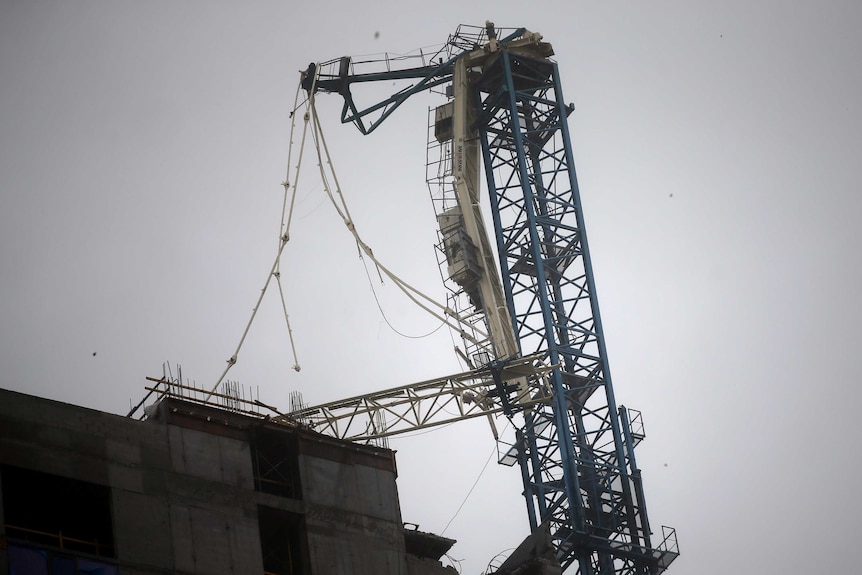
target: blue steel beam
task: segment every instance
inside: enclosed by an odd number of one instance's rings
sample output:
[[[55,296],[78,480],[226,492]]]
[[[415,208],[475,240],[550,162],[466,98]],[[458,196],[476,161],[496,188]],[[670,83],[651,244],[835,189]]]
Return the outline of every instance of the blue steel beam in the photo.
[[[476,84],[477,116],[503,283],[522,354],[543,352],[551,365],[562,365],[552,374],[553,402],[525,413],[525,423],[518,436],[519,461],[523,467],[524,492],[533,531],[547,523],[563,569],[577,563],[580,573],[650,573],[660,567],[654,550],[650,550],[645,510],[626,465],[627,457],[614,397],[566,119],[571,108],[564,104],[557,65],[546,59],[537,59],[503,50],[496,61],[485,66]]]

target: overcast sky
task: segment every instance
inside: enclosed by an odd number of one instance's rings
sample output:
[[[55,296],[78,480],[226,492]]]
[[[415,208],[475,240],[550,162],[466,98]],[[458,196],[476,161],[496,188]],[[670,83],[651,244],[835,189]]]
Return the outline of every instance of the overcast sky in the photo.
[[[862,4],[856,1],[496,2],[476,9],[463,2],[65,1],[0,0],[0,386],[123,415],[144,395],[145,376],[159,376],[166,360],[202,387],[214,385],[238,341],[275,256],[288,149],[290,116],[300,68],[343,55],[398,53],[443,43],[459,24],[521,26],[540,32],[555,47],[565,98],[576,106],[570,125],[617,400],[644,413],[647,438],[638,449],[652,524],[677,527],[682,555],[669,571],[677,575],[854,573],[861,527],[858,355],[862,332],[859,241],[862,77]],[[461,371],[445,328],[426,338],[404,338],[390,329],[378,310],[355,245],[310,170],[305,172],[281,273],[301,368],[297,374],[277,293],[268,294],[230,378],[286,410],[291,390],[314,404]],[[443,298],[433,249],[435,220],[424,180],[427,97],[416,97],[369,137],[338,123],[340,100],[321,95],[319,108],[340,180],[358,227],[377,255],[402,277]],[[449,524],[495,447],[485,422],[475,421],[396,441],[403,519],[438,534]],[[519,544],[528,527],[518,471],[491,463],[445,534],[459,541],[451,553],[467,574],[479,574],[496,554]],[[400,332],[419,337],[439,326],[387,285],[375,287],[388,318]]]

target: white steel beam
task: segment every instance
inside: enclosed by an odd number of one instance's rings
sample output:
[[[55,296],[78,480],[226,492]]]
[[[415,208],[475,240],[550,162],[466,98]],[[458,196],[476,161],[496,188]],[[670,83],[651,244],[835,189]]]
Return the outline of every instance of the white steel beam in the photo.
[[[303,408],[277,418],[299,423],[316,431],[345,440],[363,442],[482,416],[493,416],[504,411],[504,402],[518,405],[520,409],[530,405],[547,401],[549,396],[545,375],[555,367],[538,363],[540,359],[539,354],[499,364],[496,368],[488,367],[311,407]],[[528,383],[525,390],[521,384],[525,379]]]

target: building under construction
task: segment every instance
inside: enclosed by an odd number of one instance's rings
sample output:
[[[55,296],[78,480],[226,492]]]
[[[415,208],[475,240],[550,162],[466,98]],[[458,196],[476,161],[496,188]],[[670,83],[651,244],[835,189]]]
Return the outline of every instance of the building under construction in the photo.
[[[392,450],[362,443],[471,417],[488,417],[501,456],[498,463],[520,469],[530,537],[496,570],[499,575],[554,575],[568,570],[584,575],[661,575],[679,554],[674,528],[653,529],[648,516],[643,478],[633,450],[645,437],[640,412],[618,403],[613,389],[567,119],[575,107],[566,103],[552,45],[526,28],[500,29],[488,21],[484,27],[461,26],[437,52],[371,60],[342,57],[309,65],[301,74],[290,134],[302,134],[296,157],[313,140],[323,186],[363,254],[414,301],[461,337],[456,353],[469,371],[379,392],[372,392],[314,407],[292,406],[288,415],[269,407],[269,418],[224,393],[224,405],[167,392],[149,406],[143,422],[6,392],[0,398],[3,561],[12,573],[174,573],[429,574],[453,572],[439,561],[455,541],[402,527]],[[361,238],[344,202],[314,104],[319,94],[336,93],[344,100],[340,119],[369,135],[412,95],[436,90],[446,101],[429,112],[426,176],[439,228],[438,259],[447,289],[447,303],[435,302],[390,272]],[[259,298],[273,279],[279,283],[279,259],[289,238],[290,212],[283,211],[277,256]],[[394,87],[386,99],[359,105],[353,91],[373,83]],[[299,163],[284,184],[284,206],[294,206]],[[485,186],[494,234],[487,232],[480,200]],[[236,361],[244,334],[216,388]],[[506,417],[506,428],[500,433],[493,419]]]
[[[403,526],[396,483],[397,469],[393,450],[344,441],[257,414],[200,403],[169,394],[152,405],[143,421],[0,389],[0,483],[3,495],[0,510],[0,573],[19,575],[56,574],[140,575],[173,574],[434,575],[455,573],[452,567],[443,567],[440,559],[456,541]]]

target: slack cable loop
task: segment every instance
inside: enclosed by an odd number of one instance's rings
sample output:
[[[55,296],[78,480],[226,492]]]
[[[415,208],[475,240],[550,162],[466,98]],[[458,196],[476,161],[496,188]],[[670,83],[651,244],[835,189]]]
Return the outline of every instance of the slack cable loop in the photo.
[[[400,331],[390,322],[383,309],[372,282],[371,277],[364,259],[360,257],[363,263],[363,264],[375,302],[382,317],[386,324],[397,334],[403,337],[411,339],[422,339],[432,335],[445,325],[445,322],[441,322],[437,327],[424,335],[414,336],[406,334]],[[377,267],[378,275],[380,272],[379,267]]]
[[[404,281],[389,270],[375,257],[372,250],[360,237],[353,222],[337,179],[316,109],[313,101],[308,101],[312,117],[312,137],[315,143],[318,156],[318,165],[329,197],[339,215],[351,223],[348,227],[360,247],[385,275],[391,279],[407,296],[413,302],[426,311],[466,337],[470,342],[478,344],[478,340],[466,334],[461,326],[466,325],[473,329],[477,329],[465,321],[455,312],[446,306],[442,305]],[[336,192],[341,201],[341,207],[336,201],[329,186],[324,169],[324,165],[328,165],[334,182]],[[443,317],[418,300],[417,296],[443,312]],[[453,325],[445,316],[449,316],[458,321]],[[483,337],[488,338],[481,330],[475,330]],[[326,158],[325,162],[321,150]]]
[[[335,201],[331,193],[329,195],[331,201],[342,218],[346,215],[351,224],[348,228],[355,238],[357,243],[374,263],[403,290],[406,289],[415,293],[433,305],[443,310],[448,309],[408,284],[391,272],[375,257],[371,247],[363,241],[356,229],[356,225],[350,216],[346,201],[338,183],[338,179],[329,156],[329,150],[320,125],[320,120],[317,114],[317,109],[312,106],[312,114],[314,122],[314,138],[316,142],[319,138],[318,151],[318,164],[322,167],[324,163],[320,155],[320,144],[322,146],[336,186],[336,191],[341,200],[343,211]],[[453,315],[456,319],[460,319],[457,315]]]
[[[233,365],[237,363],[239,354],[271,281],[274,276],[278,285],[294,359],[294,369],[298,372],[300,368],[296,355],[295,345],[280,278],[280,260],[290,236],[290,228],[295,206],[296,194],[308,131],[309,121],[311,121],[311,134],[315,147],[320,175],[326,194],[356,241],[360,257],[363,252],[374,262],[382,283],[384,274],[413,302],[433,316],[452,329],[459,332],[464,338],[474,343],[479,341],[465,332],[462,326],[467,326],[486,339],[487,335],[470,324],[452,309],[439,303],[402,280],[383,265],[374,255],[372,250],[361,238],[351,217],[334,169],[316,110],[314,92],[317,79],[316,73],[308,97],[304,102],[306,109],[303,118],[303,127],[297,162],[292,181],[289,176],[293,151],[296,114],[292,113],[287,172],[283,183],[284,195],[277,253],[271,269],[234,353],[227,361],[227,366],[205,400],[209,399],[222,382]],[[294,102],[294,112],[302,105],[297,105],[301,91],[301,81]],[[327,167],[334,184],[335,196],[327,178]],[[431,307],[436,307],[440,312],[434,311]]]

